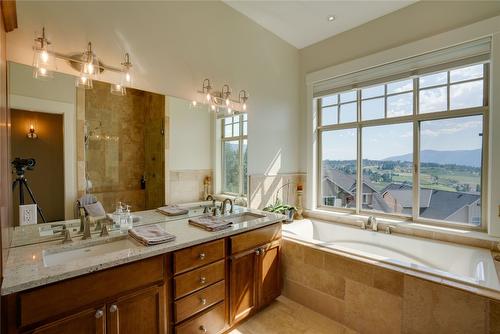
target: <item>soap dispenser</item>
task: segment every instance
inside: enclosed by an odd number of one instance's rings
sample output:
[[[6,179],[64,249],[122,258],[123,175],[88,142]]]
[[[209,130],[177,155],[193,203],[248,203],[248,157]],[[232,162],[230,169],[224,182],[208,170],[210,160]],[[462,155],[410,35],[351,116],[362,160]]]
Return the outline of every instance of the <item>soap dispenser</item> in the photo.
[[[118,202],[116,206],[116,209],[112,216],[114,226],[120,227],[123,214],[122,202]]]
[[[131,206],[130,205],[126,205],[126,210],[125,214],[126,220],[127,229],[132,229],[133,227],[133,218],[130,210]]]

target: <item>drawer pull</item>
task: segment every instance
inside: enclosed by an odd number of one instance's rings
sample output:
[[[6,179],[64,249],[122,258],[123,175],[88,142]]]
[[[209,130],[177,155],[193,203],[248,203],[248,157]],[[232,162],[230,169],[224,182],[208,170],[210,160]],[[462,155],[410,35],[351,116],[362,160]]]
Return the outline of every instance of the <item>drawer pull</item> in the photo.
[[[110,306],[109,311],[112,313],[116,312],[118,309],[118,307],[114,304]]]
[[[206,258],[206,254],[204,253],[200,253],[199,255],[199,259],[202,260],[204,260]]]
[[[200,283],[201,284],[205,284],[206,282],[206,278],[204,277],[200,277],[200,281],[199,279]]]
[[[97,310],[95,314],[95,318],[99,319],[103,317],[104,313],[103,310],[99,309],[100,310]]]
[[[207,303],[207,299],[205,298],[200,298],[200,302],[202,305],[206,305]]]
[[[206,330],[205,326],[201,325],[199,328],[199,330],[203,333],[207,333],[207,328]]]

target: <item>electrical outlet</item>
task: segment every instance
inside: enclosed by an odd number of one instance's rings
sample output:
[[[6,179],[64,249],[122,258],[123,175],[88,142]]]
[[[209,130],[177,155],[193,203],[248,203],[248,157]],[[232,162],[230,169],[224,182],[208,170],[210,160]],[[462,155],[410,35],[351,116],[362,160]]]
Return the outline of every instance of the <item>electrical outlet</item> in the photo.
[[[26,225],[37,224],[37,205],[35,204],[30,204],[26,205],[19,205],[19,217],[20,225]]]

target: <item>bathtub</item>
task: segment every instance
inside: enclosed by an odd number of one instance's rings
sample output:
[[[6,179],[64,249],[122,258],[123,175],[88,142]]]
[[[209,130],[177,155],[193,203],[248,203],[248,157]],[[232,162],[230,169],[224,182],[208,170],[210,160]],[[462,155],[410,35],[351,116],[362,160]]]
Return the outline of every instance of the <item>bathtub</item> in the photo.
[[[486,289],[500,293],[500,284],[492,255],[490,251],[486,249],[467,246],[415,237],[371,231],[336,223],[303,220],[283,225],[283,234],[285,238],[307,243],[360,258],[378,262],[392,266],[409,273],[413,272],[422,273]]]

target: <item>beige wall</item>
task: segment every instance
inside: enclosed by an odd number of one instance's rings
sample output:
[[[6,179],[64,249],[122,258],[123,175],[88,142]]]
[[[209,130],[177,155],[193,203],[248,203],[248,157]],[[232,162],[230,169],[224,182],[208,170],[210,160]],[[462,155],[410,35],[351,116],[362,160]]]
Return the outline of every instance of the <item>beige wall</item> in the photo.
[[[363,25],[300,50],[301,116],[301,121],[304,125],[306,120],[305,81],[305,74],[339,64],[427,37],[463,26],[491,17],[500,15],[500,1],[421,1],[367,23]],[[306,152],[305,127],[302,126],[300,156],[305,157]],[[306,166],[304,157],[300,162],[300,170],[305,172]]]
[[[298,168],[299,122],[299,83],[298,79],[299,54],[298,50],[223,3],[218,1],[192,2],[188,1],[140,2],[59,2],[41,1],[37,2],[17,2],[19,29],[8,34],[9,60],[31,65],[34,32],[45,26],[56,51],[64,53],[80,52],[90,40],[102,61],[111,65],[119,64],[125,52],[129,52],[134,66],[136,88],[192,100],[205,78],[211,78],[216,89],[229,82],[236,95],[240,89],[246,89],[250,92],[249,109],[249,174],[265,173],[271,164],[279,165],[277,172],[296,172]],[[77,74],[63,62],[58,61],[58,70],[72,74]],[[109,81],[113,79],[110,74],[105,72],[100,80]]]
[[[34,195],[48,222],[64,220],[64,194],[63,121],[63,115],[11,109],[11,161],[15,158],[34,158],[36,162],[35,168],[31,171],[26,171],[25,176]],[[13,204],[14,224],[19,225],[19,185],[13,195]],[[30,139],[26,137],[30,122],[34,122],[37,139]],[[33,203],[25,190],[24,197],[26,204]],[[12,174],[11,181],[15,180],[16,175]],[[38,215],[38,222],[42,222],[41,217]]]

